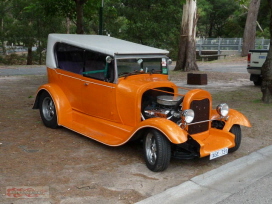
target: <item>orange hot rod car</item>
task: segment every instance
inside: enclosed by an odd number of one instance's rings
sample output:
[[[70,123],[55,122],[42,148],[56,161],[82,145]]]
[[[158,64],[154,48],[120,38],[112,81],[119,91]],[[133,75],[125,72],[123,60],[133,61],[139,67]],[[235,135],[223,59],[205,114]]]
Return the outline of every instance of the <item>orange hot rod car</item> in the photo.
[[[114,146],[119,146],[133,139],[142,139],[146,164],[151,171],[163,171],[168,167],[171,157],[186,158],[203,157],[208,156],[212,159],[225,155],[229,152],[234,152],[239,148],[241,141],[241,125],[250,127],[250,123],[244,115],[237,111],[229,108],[226,103],[219,104],[216,109],[212,109],[212,98],[209,92],[201,89],[190,90],[178,87],[168,79],[168,65],[171,60],[167,57],[168,51],[142,45],[106,36],[91,35],[49,34],[46,61],[48,77],[48,83],[39,87],[33,109],[40,109],[41,118],[45,126],[52,128],[62,126],[107,145]]]

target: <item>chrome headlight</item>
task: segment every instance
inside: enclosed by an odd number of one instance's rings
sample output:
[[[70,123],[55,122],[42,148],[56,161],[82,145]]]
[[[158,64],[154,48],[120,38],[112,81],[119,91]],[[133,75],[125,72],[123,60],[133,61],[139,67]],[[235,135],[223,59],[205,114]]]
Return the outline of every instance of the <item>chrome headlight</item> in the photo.
[[[194,119],[194,111],[191,109],[186,109],[188,110],[184,110],[182,113],[182,117],[183,119],[186,123],[191,123]]]
[[[223,104],[219,104],[216,109],[219,115],[223,116],[221,117],[226,117],[228,115],[229,111],[229,106],[225,103],[221,103]]]

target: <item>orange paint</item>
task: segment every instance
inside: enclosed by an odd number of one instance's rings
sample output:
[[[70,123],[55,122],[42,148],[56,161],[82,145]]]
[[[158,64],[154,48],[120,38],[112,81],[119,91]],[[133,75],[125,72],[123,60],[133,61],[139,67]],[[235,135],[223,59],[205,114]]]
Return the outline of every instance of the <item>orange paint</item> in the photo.
[[[62,126],[107,145],[114,146],[118,146],[125,143],[135,136],[139,136],[145,129],[155,129],[159,131],[173,144],[182,144],[187,142],[191,138],[199,144],[199,157],[207,156],[212,152],[226,147],[230,148],[235,146],[234,135],[229,132],[232,126],[235,124],[251,127],[250,123],[244,115],[237,111],[230,109],[228,119],[221,118],[216,110],[212,109],[212,97],[210,93],[201,89],[197,89],[191,90],[187,88],[178,87],[172,82],[168,80],[168,75],[162,72],[158,73],[148,72],[149,66],[135,74],[126,76],[118,77],[118,65],[117,59],[130,59],[128,54],[118,54],[112,53],[113,63],[117,63],[117,65],[111,67],[107,65],[105,72],[102,70],[84,72],[90,74],[95,74],[106,77],[106,73],[109,68],[114,77],[111,81],[107,80],[99,80],[85,75],[81,73],[72,72],[58,67],[54,56],[51,52],[55,52],[55,44],[60,43],[56,37],[55,41],[49,42],[47,58],[47,63],[48,83],[43,85],[38,89],[34,108],[40,108],[39,103],[40,97],[44,91],[49,93],[55,105],[58,125]],[[151,106],[157,101],[153,99],[160,95],[184,96],[182,103],[182,110],[195,108],[195,118],[200,118],[191,124],[187,124],[177,118],[176,122],[171,121],[173,109],[156,103],[156,107]],[[159,108],[167,111],[164,113],[155,112],[154,117],[146,118],[143,115],[143,109],[147,107],[155,109]],[[225,125],[223,129],[218,129],[212,128],[212,120],[223,121]],[[134,53],[137,59],[141,57],[144,58],[153,57],[151,53],[139,55],[139,53]],[[164,63],[166,58],[163,51],[159,50],[162,54],[152,54],[162,58]],[[80,44],[84,49],[88,49],[88,45]],[[153,103],[147,103],[152,99]],[[112,54],[109,50],[107,55]],[[177,115],[182,113],[177,111]],[[145,102],[149,105],[144,106]],[[202,122],[201,118],[205,118]]]

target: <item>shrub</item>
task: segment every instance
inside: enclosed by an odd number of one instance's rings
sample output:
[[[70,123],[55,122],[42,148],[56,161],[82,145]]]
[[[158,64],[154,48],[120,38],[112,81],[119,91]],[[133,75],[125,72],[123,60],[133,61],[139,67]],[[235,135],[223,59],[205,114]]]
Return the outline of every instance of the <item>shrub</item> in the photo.
[[[6,56],[0,55],[0,64],[9,65],[26,65],[27,55],[26,53],[20,54],[19,54],[11,53],[13,54],[5,55]],[[32,63],[35,64],[39,64],[39,54],[37,52],[33,52],[33,58]],[[43,51],[42,55],[42,59],[41,60],[42,64],[45,64],[45,54]]]

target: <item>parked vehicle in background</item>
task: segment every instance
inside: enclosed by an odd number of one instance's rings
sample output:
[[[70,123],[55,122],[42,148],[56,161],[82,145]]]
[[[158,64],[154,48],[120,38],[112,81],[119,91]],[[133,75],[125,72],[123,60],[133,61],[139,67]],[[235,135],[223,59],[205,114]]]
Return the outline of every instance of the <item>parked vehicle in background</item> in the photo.
[[[62,126],[109,146],[117,146],[122,145],[131,140],[139,139],[143,141],[144,155],[147,167],[153,171],[163,171],[168,167],[171,157],[184,158],[191,158],[208,156],[213,159],[235,151],[239,148],[242,136],[240,125],[251,127],[247,118],[241,113],[228,107],[227,103],[222,103],[213,109],[211,94],[204,90],[178,87],[172,82],[168,80],[168,64],[172,61],[167,57],[168,51],[138,44],[102,35],[88,35],[50,34],[48,40],[46,65],[48,76],[48,83],[40,86],[37,92],[34,108],[39,110],[44,125],[51,128]]]
[[[248,54],[248,65],[247,70],[250,75],[250,81],[254,81],[252,82],[257,86],[261,85],[262,81],[261,70],[261,68],[266,59],[268,52],[268,50],[250,50]]]

